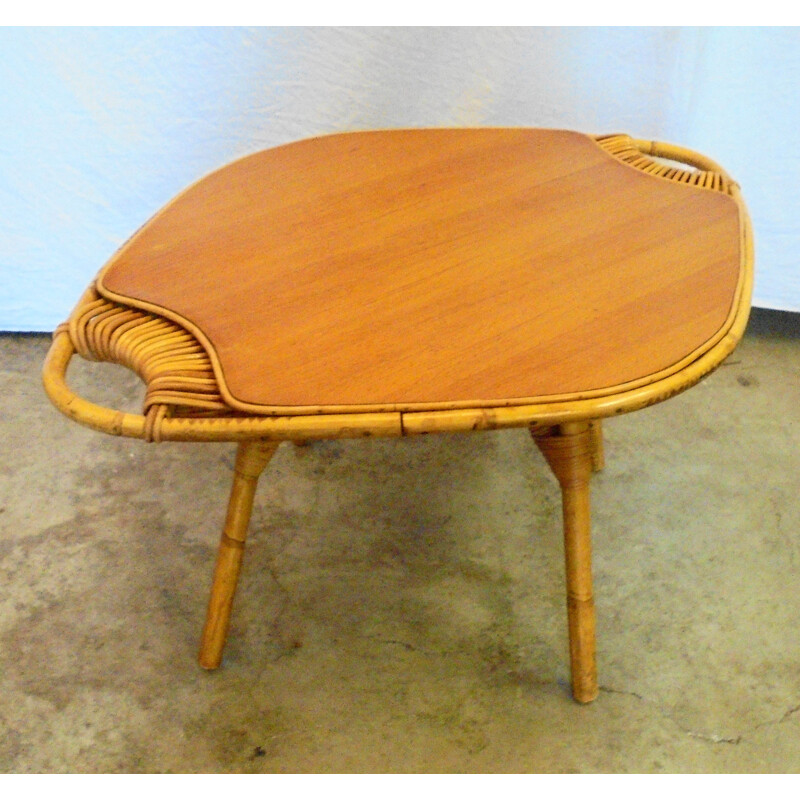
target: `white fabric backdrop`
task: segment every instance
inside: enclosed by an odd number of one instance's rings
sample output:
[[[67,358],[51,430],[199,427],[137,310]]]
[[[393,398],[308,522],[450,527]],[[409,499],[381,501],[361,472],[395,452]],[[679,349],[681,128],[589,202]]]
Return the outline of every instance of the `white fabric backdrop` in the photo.
[[[300,138],[343,130],[412,126],[530,126],[568,128],[594,133],[619,131],[678,143],[704,152],[722,163],[740,181],[755,223],[757,264],[755,305],[800,311],[800,159],[796,148],[800,121],[800,29],[764,28],[50,28],[5,28],[0,37],[0,331],[49,331],[62,321],[97,270],[131,233],[188,183],[239,155]]]

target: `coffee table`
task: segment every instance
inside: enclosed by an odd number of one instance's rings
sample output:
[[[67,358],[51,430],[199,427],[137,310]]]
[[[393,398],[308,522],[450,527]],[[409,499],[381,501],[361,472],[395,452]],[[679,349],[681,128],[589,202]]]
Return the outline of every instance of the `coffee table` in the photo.
[[[105,265],[66,323],[57,328],[44,368],[44,386],[54,405],[77,422],[107,433],[157,441],[238,441],[233,483],[201,642],[200,664],[209,669],[220,665],[257,481],[280,442],[348,437],[398,436],[520,427],[529,429],[562,488],[572,695],[582,703],[596,698],[595,625],[591,578],[589,486],[591,471],[603,466],[601,419],[649,406],[688,388],[718,366],[741,338],[749,312],[753,265],[751,228],[738,186],[714,161],[686,149],[618,134],[597,137],[571,131],[497,128],[364,131],[319,137],[260,152],[231,163],[189,187],[142,227]],[[88,359],[116,362],[135,370],[147,386],[141,415],[102,407],[71,392],[64,377],[74,352]]]

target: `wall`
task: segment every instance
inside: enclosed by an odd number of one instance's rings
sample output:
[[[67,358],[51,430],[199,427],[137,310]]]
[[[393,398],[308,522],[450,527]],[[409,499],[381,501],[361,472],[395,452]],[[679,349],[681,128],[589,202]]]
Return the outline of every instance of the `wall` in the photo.
[[[589,28],[55,28],[0,28],[0,330],[52,330],[67,314],[96,271],[131,233],[188,183],[239,155],[300,138],[351,129],[410,126],[513,125],[570,128],[598,133],[620,131],[695,147],[720,161],[741,183],[752,212],[757,238],[756,304],[800,310],[800,280],[795,266],[800,259],[800,165],[793,146],[800,116],[800,35],[796,29]]]

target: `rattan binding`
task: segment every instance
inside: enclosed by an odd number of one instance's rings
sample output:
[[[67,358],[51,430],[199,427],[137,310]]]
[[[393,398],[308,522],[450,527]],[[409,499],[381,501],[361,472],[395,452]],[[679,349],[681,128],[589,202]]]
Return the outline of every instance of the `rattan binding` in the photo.
[[[85,359],[120,364],[136,372],[147,386],[142,409],[146,420],[145,438],[151,441],[160,441],[160,424],[166,416],[181,417],[215,417],[235,415],[222,399],[210,359],[206,351],[193,335],[171,320],[103,298],[92,288],[81,300],[67,323],[69,334],[77,352]]]
[[[674,158],[676,147],[670,146],[670,155],[661,155],[658,143],[641,141],[624,134],[615,134],[597,137],[596,141],[605,150],[617,159],[634,167],[645,173],[675,181],[718,191],[729,195],[733,194],[732,187],[736,185],[720,166],[707,159],[686,160],[698,169],[685,169],[684,165],[659,161],[651,157]]]

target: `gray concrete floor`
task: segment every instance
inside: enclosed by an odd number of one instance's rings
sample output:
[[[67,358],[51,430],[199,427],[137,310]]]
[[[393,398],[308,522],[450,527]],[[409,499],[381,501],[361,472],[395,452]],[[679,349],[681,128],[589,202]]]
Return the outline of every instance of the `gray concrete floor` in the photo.
[[[600,696],[591,706],[577,706],[569,695],[559,496],[556,483],[524,430],[394,440],[322,442],[305,449],[282,445],[261,482],[224,665],[215,673],[203,672],[194,661],[233,462],[232,445],[150,445],[84,430],[52,410],[40,387],[39,371],[49,340],[46,336],[0,336],[0,771],[9,772],[799,772],[800,754],[800,318],[756,311],[744,341],[724,366],[697,387],[660,405],[606,423],[607,468],[592,481]],[[70,374],[73,385],[96,400],[136,406],[138,379],[110,365],[85,365]]]

